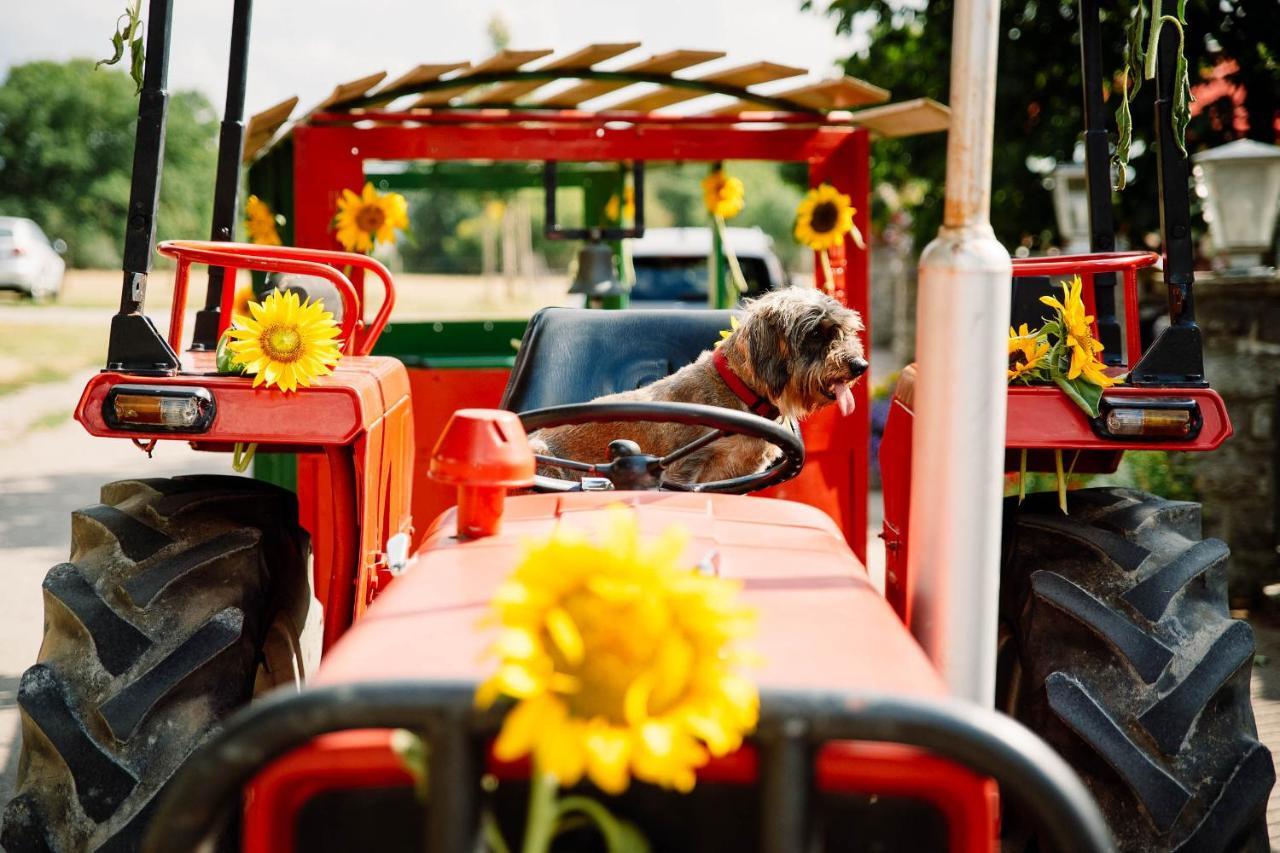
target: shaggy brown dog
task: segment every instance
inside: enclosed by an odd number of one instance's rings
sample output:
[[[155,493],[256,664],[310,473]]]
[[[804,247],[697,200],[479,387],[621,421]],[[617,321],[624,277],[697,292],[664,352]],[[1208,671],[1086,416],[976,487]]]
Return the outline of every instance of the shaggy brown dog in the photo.
[[[868,367],[858,333],[864,328],[857,313],[816,289],[788,288],[768,293],[746,304],[740,326],[723,342],[724,365],[736,375],[742,396],[766,398],[783,418],[803,418],[835,402],[846,415],[853,410],[852,385]],[[591,463],[608,461],[608,444],[615,439],[634,440],[645,454],[664,455],[705,434],[708,428],[656,421],[652,423],[597,423],[551,427],[529,435],[535,453]],[[602,396],[595,401],[666,401],[694,403],[747,411],[749,406],[722,375],[710,348],[688,365],[669,376],[637,390]],[[763,469],[780,455],[778,448],[763,439],[733,435],[714,442],[670,467],[665,478],[683,483],[705,482],[747,475]],[[575,480],[579,474],[543,466],[539,474]]]

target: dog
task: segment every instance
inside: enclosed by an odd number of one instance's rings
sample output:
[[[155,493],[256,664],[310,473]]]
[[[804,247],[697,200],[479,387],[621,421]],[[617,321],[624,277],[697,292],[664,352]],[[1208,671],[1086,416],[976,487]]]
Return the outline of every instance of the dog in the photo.
[[[757,413],[773,419],[804,418],[833,403],[846,415],[854,410],[853,384],[868,368],[860,336],[864,326],[858,314],[817,289],[794,287],[773,291],[746,303],[740,324],[720,343],[719,352],[709,349],[675,373],[636,390],[601,396],[592,402],[627,401],[661,401],[695,403]],[[608,461],[608,445],[617,438],[633,441],[647,454],[663,456],[705,434],[708,428],[665,422],[639,423],[599,423],[551,427],[529,434],[535,454],[595,463]],[[764,439],[738,435],[721,438],[670,466],[664,479],[685,484],[733,478],[761,471],[780,457],[781,450]],[[581,474],[541,464],[540,475],[577,480]]]

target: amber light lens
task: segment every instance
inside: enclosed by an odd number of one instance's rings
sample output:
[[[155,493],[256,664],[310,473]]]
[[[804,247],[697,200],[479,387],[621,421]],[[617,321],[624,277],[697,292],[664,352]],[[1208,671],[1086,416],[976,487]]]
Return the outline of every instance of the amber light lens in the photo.
[[[1133,436],[1183,438],[1190,434],[1192,425],[1192,413],[1186,410],[1160,409],[1114,408],[1106,414],[1106,427],[1109,433],[1118,436]]]
[[[104,404],[104,418],[113,428],[153,431],[202,432],[208,429],[213,419],[214,405],[212,395],[204,388],[175,386],[167,388],[120,385],[111,390]]]

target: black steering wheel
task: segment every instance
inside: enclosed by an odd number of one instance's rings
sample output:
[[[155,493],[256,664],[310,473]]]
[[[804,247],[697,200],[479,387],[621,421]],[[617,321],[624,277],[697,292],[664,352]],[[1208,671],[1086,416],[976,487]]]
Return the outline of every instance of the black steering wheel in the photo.
[[[699,404],[658,401],[618,401],[563,405],[533,410],[518,414],[527,433],[546,428],[587,423],[662,422],[707,427],[709,432],[661,457],[642,453],[638,445],[628,440],[615,440],[609,444],[609,462],[592,464],[569,459],[537,455],[538,464],[584,472],[585,483],[538,475],[533,486],[536,491],[558,492],[613,488],[621,490],[663,490],[744,494],[789,480],[800,472],[805,458],[804,444],[794,421],[781,424],[747,412]],[[719,439],[735,434],[762,439],[781,449],[783,456],[762,471],[717,481],[685,484],[665,480],[665,472],[670,466]]]

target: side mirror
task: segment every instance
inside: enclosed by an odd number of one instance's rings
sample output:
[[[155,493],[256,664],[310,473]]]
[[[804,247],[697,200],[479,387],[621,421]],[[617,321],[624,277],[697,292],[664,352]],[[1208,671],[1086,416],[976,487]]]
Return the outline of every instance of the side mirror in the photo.
[[[52,248],[57,254],[62,255],[67,251],[67,245],[65,241],[60,238],[54,240],[51,245]]]

